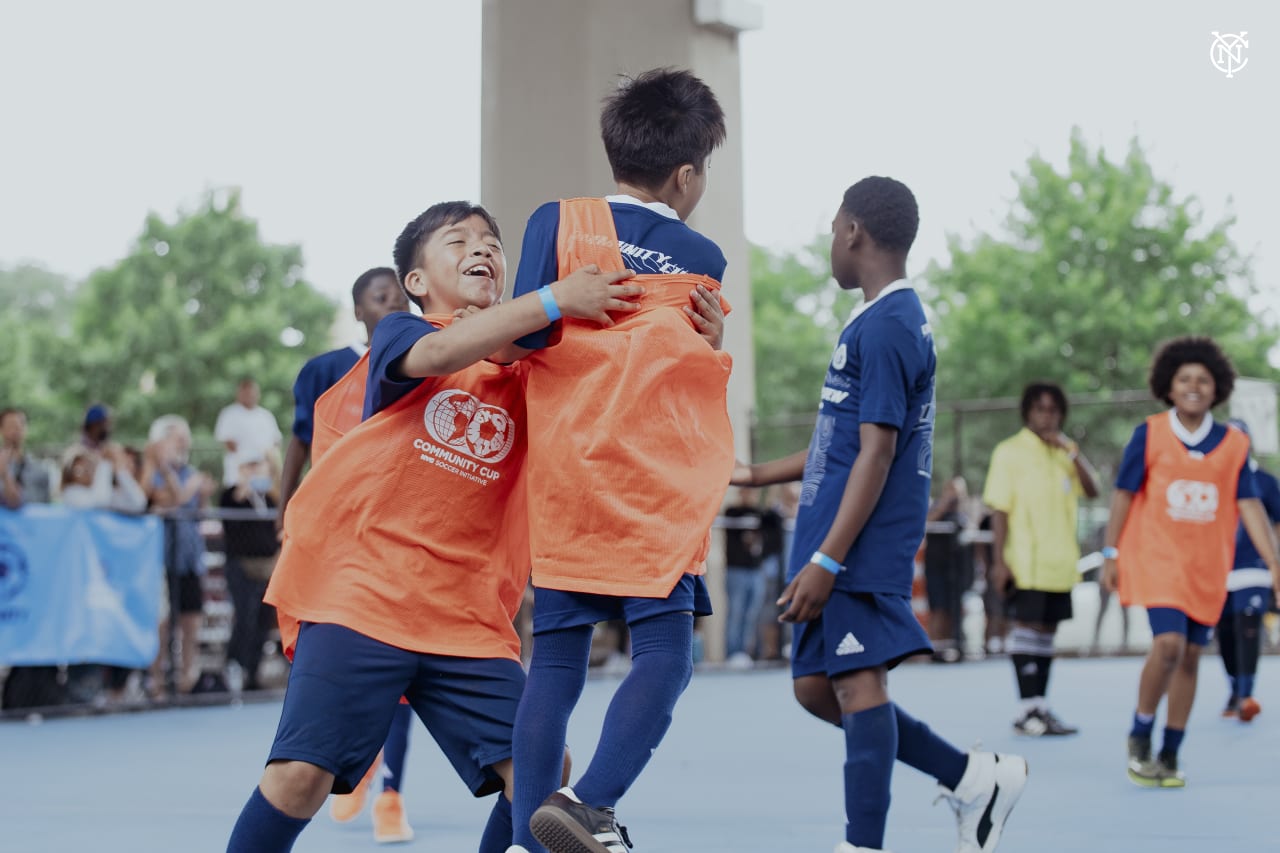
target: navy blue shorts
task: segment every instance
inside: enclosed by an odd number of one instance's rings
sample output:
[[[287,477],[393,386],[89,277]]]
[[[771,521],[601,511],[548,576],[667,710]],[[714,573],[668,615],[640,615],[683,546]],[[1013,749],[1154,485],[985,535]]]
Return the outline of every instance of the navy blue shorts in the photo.
[[[1213,636],[1214,626],[1202,624],[1192,619],[1180,610],[1168,607],[1148,608],[1148,614],[1153,636],[1168,633],[1183,635],[1189,643],[1203,647],[1208,645]]]
[[[917,619],[908,596],[883,593],[853,593],[835,590],[818,618],[810,622],[795,624],[792,646],[792,678],[820,674],[831,676],[881,666],[893,667],[909,656],[933,652],[929,638]]]
[[[373,763],[384,742],[401,696],[406,698],[469,789],[478,797],[502,790],[503,782],[491,767],[512,756],[512,728],[525,680],[524,670],[517,661],[489,658],[479,659],[417,653],[391,646],[339,625],[304,623],[301,627],[278,730],[267,762],[299,759],[335,774],[333,793],[350,793]]]
[[[1272,589],[1268,587],[1250,587],[1230,591],[1224,604],[1223,615],[1238,614],[1267,613],[1272,607],[1274,594]]]
[[[712,611],[709,593],[703,575],[684,574],[667,598],[623,597],[573,592],[535,587],[533,630],[535,635],[543,632],[578,627],[621,618],[629,625],[651,617],[676,612],[690,612],[697,616],[711,615]]]

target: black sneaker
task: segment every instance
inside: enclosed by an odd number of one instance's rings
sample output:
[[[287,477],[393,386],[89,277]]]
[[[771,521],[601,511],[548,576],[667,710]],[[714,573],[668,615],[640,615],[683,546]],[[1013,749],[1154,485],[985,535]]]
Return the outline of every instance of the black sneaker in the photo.
[[[1013,722],[1013,729],[1016,734],[1031,737],[1039,737],[1046,734],[1047,727],[1045,721],[1041,718],[1036,710],[1029,710]]]
[[[1160,771],[1160,788],[1181,788],[1186,786],[1186,778],[1184,773],[1179,770],[1177,754],[1162,750],[1157,757],[1156,764]]]
[[[1050,711],[1046,710],[1037,712],[1045,724],[1045,730],[1043,734],[1047,736],[1068,736],[1077,734],[1080,730],[1076,727],[1065,724]]]
[[[617,823],[613,808],[593,808],[581,802],[570,787],[565,787],[549,796],[534,813],[530,821],[531,833],[552,853],[624,853],[633,846],[624,827]]]

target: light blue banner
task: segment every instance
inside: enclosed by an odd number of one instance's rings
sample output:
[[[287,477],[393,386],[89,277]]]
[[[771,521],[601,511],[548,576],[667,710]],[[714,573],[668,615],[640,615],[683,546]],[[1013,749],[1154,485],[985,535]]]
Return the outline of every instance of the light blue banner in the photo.
[[[0,666],[100,663],[140,669],[151,664],[158,650],[158,621],[164,574],[162,521],[154,516],[132,517],[101,511],[74,510],[52,505],[30,505],[16,512],[0,509]]]

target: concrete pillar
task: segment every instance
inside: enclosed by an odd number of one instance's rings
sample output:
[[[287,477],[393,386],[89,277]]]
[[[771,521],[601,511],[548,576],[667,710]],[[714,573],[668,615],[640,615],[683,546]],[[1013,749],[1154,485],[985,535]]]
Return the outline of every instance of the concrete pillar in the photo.
[[[662,66],[687,67],[711,86],[726,113],[727,143],[712,155],[709,187],[689,224],[721,246],[728,261],[724,293],[734,309],[726,323],[725,348],[735,359],[728,400],[739,458],[749,456],[749,426],[754,397],[750,289],[743,212],[740,62],[735,28],[759,15],[753,3],[737,0],[484,0],[482,34],[482,201],[499,220],[513,277],[526,220],[538,205],[561,197],[609,195],[615,188],[599,135],[599,106],[619,76]],[[723,636],[718,618],[704,632],[708,660],[723,658]],[[717,611],[724,607],[720,548],[714,548],[710,582]]]

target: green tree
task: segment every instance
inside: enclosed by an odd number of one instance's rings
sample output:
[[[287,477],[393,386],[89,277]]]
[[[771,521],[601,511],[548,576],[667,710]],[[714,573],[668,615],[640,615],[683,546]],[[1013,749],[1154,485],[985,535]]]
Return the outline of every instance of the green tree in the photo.
[[[62,337],[70,327],[70,310],[75,290],[75,284],[66,277],[34,265],[19,265],[10,269],[0,268],[0,303],[5,309],[0,315],[0,363],[5,367],[0,373],[0,407],[17,406],[27,411],[29,416],[29,443],[33,446],[62,439],[63,433],[57,432],[61,419],[60,405],[55,392],[58,377],[50,373],[49,366],[64,343]]]
[[[155,214],[149,215],[131,253],[116,265],[93,273],[77,296],[59,378],[65,411],[76,419],[86,403],[98,399],[114,406],[117,433],[133,440],[144,436],[151,420],[169,411],[187,417],[197,435],[210,433],[220,409],[233,400],[238,379],[253,376],[262,388],[262,405],[282,419],[292,410],[291,385],[305,358],[325,348],[337,307],[304,280],[300,247],[264,244],[256,223],[241,211],[238,190],[209,192],[197,210],[168,221]]]
[[[802,450],[808,443],[825,371],[839,331],[858,298],[839,289],[830,277],[829,238],[817,237],[808,247],[796,252],[774,253],[753,244],[750,248],[754,354],[756,370],[756,426],[753,435],[755,457],[762,460]]]
[[[1243,375],[1275,377],[1266,357],[1278,339],[1276,327],[1253,316],[1247,300],[1257,292],[1248,263],[1229,238],[1232,217],[1207,225],[1195,198],[1178,198],[1170,185],[1156,176],[1136,140],[1121,161],[1110,160],[1102,150],[1091,151],[1078,132],[1073,135],[1066,169],[1059,170],[1039,156],[1031,158],[1024,173],[1016,176],[1019,191],[1001,235],[982,235],[967,245],[953,236],[948,264],[931,266],[926,277],[938,315],[940,431],[934,470],[981,478],[993,443],[1018,427],[1018,412],[965,416],[968,423],[958,445],[964,448],[964,461],[955,459],[947,401],[1017,396],[1025,383],[1039,377],[1060,383],[1069,393],[1101,393],[1144,388],[1150,359],[1159,341],[1185,334],[1211,335],[1221,343]],[[1114,462],[1137,421],[1157,405],[1143,402],[1136,405],[1080,407],[1071,415],[1069,428],[1104,463]]]

